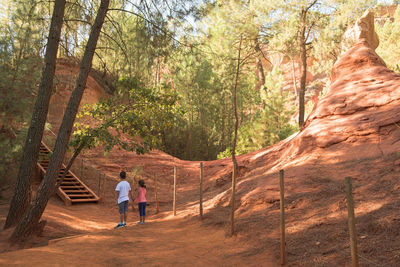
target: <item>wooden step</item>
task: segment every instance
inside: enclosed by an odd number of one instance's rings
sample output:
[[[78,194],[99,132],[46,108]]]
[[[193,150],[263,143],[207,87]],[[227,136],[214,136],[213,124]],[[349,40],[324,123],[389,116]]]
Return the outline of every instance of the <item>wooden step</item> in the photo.
[[[65,189],[76,189],[74,188],[79,189],[84,189],[85,187],[81,185],[69,186],[64,185],[60,185],[60,188],[64,190]]]
[[[64,180],[61,184],[62,186],[67,185],[79,185],[81,184],[77,181],[73,182],[64,182]]]
[[[63,181],[75,181],[77,180],[73,177],[64,177]],[[62,177],[59,177],[59,179],[57,179],[59,182],[60,178]]]
[[[65,177],[66,178],[72,178],[76,180],[76,178],[72,176],[67,174]],[[60,178],[64,175],[62,174],[60,174],[59,173],[58,178]]]
[[[71,193],[88,193],[90,192],[84,189],[79,189],[77,190],[63,190],[64,192],[68,194]]]
[[[70,194],[72,195],[68,195],[71,199],[75,199],[82,198],[86,199],[89,198],[93,198],[93,196],[88,194]]]
[[[63,199],[66,205],[71,205],[71,203],[96,202],[98,202],[99,198],[92,190],[88,187],[74,174],[69,170],[66,174],[60,186],[57,190],[57,194]],[[40,159],[37,164],[38,164],[40,171],[44,174],[48,167],[50,160],[49,158],[43,157],[51,153],[50,149],[42,142],[39,153]],[[65,167],[63,164],[58,173],[58,181],[60,181],[60,178],[64,175],[65,171]]]
[[[96,198],[92,199],[88,198],[86,199],[71,199],[72,204],[73,203],[86,202],[97,202],[99,201],[98,197],[96,200]]]
[[[77,179],[74,177],[65,177],[63,178],[71,179],[71,178],[75,180]],[[59,180],[60,178],[64,176],[63,173],[62,175],[58,175],[57,179]]]
[[[64,192],[68,192],[73,195],[74,194],[84,194],[89,193],[90,195],[90,192],[88,190],[84,189],[80,189],[76,190],[64,190]]]

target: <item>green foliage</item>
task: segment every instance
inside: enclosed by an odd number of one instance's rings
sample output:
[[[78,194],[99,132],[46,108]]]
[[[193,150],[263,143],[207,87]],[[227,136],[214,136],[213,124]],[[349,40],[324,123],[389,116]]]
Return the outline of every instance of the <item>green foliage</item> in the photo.
[[[234,129],[233,96],[237,66],[237,57],[239,46],[239,40],[242,39],[237,98],[238,112],[240,119],[239,125],[245,125],[251,116],[251,110],[262,102],[255,88],[257,79],[252,66],[256,57],[254,46],[258,37],[257,26],[253,23],[247,23],[253,16],[253,11],[246,12],[243,8],[244,1],[227,1],[222,4],[212,7],[208,6],[209,13],[204,18],[202,22],[204,26],[198,38],[188,41],[193,43],[190,48],[180,50],[176,61],[172,62],[174,67],[173,76],[175,86],[182,96],[182,104],[188,111],[185,121],[181,122],[181,128],[177,132],[181,137],[177,138],[180,142],[179,149],[187,152],[178,155],[186,159],[215,159],[218,153],[231,146]]]
[[[132,184],[136,183],[143,173],[143,169],[141,165],[137,165],[130,170],[128,170],[127,174],[127,178],[128,182]]]
[[[183,111],[180,107],[176,105],[178,98],[177,94],[171,91],[169,87],[151,88],[141,87],[136,79],[123,79],[118,83],[117,90],[112,98],[104,99],[97,103],[92,105],[88,105],[84,107],[78,117],[88,121],[92,118],[96,125],[95,127],[91,127],[89,123],[79,122],[75,123],[76,130],[74,131],[71,146],[78,148],[81,144],[86,148],[91,148],[97,146],[102,145],[105,151],[109,151],[114,147],[142,154],[154,148],[161,147],[161,141],[163,129],[171,127],[176,117],[182,115]]]
[[[294,107],[287,104],[288,92],[281,91],[284,83],[284,78],[282,72],[275,68],[266,75],[266,81],[263,89],[260,93],[262,98],[266,104],[263,110],[256,110],[250,121],[239,129],[238,138],[237,151],[237,155],[251,152],[274,144],[279,141],[284,139],[291,135],[298,130],[297,124],[293,122],[290,122],[290,118],[294,111]],[[231,148],[229,148],[218,155],[218,158],[222,158],[230,156]]]
[[[390,69],[399,73],[400,73],[400,68],[398,64],[400,60],[400,8],[397,8],[392,21],[389,17],[383,25],[378,23],[375,26],[377,34],[378,34],[380,43],[376,51],[382,58]]]
[[[375,6],[377,1],[373,0],[362,0],[364,1],[354,0],[345,1],[339,0],[333,0],[331,1],[326,1],[325,6],[328,16],[324,16],[320,24],[321,26],[315,36],[315,40],[313,43],[313,48],[310,54],[316,59],[315,64],[315,73],[322,72],[329,73],[331,70],[333,65],[341,54],[341,47],[342,37],[348,26],[353,24],[366,10]]]
[[[394,70],[396,72],[399,74],[400,74],[400,67],[397,63],[396,66]]]
[[[2,155],[0,158],[0,189],[5,184],[15,180],[16,178],[18,166],[19,161],[22,154],[23,144],[25,137],[27,133],[26,128],[13,132],[11,132],[11,129],[6,129],[4,126],[0,131],[0,152]]]
[[[289,97],[289,92],[282,91],[284,80],[283,73],[277,69],[274,69],[266,75],[265,92],[263,96],[266,100],[266,106],[262,118],[265,125],[264,131],[265,135],[263,146],[269,146],[289,136],[298,130],[298,127],[296,123],[290,121],[290,117],[294,114],[296,108],[291,105],[288,105],[287,100]]]
[[[228,76],[224,85],[215,68],[210,62],[210,58],[206,57],[198,49],[183,49],[174,53],[174,61],[171,60],[171,68],[174,75],[170,77],[174,82],[174,87],[180,95],[180,105],[184,107],[187,112],[176,124],[165,133],[164,143],[168,153],[187,159],[211,159],[215,158],[221,146],[225,145],[228,140],[221,140],[221,132],[227,133],[227,127],[223,131],[223,121],[229,111],[231,110],[228,87],[233,76]],[[225,118],[225,123],[229,122]]]
[[[239,122],[238,154],[250,152],[278,142],[298,129],[290,120],[297,105],[292,92],[281,92],[284,81],[279,69],[266,70],[270,67],[267,62],[275,52],[282,53],[286,60],[299,61],[299,16],[301,9],[314,1],[299,0],[286,2],[257,0],[253,1],[225,0],[208,3],[196,11],[195,5],[200,1],[169,1],[167,6],[165,1],[142,1],[140,6],[127,5],[126,1],[114,1],[101,35],[93,64],[100,76],[119,79],[117,89],[111,99],[104,99],[95,105],[84,107],[71,144],[76,148],[83,143],[88,148],[100,145],[107,151],[114,147],[143,153],[154,147],[181,158],[194,160],[215,159],[218,154],[230,157],[234,128],[232,93],[235,84],[238,44],[242,37],[242,61],[240,65],[237,97]],[[49,23],[52,2],[24,1],[11,0],[0,21],[0,113],[1,119],[0,150],[3,154],[4,166],[18,158],[22,146],[24,130],[30,118],[30,112],[36,92]],[[375,6],[376,0],[355,1],[330,0],[320,1],[310,9],[307,18],[307,56],[313,59],[312,73],[328,73],[341,52],[340,48],[341,37],[347,26],[354,22],[367,8]],[[67,4],[60,48],[60,56],[80,58],[98,3],[78,0]],[[375,26],[381,43],[377,51],[392,69],[400,73],[398,48],[400,12],[397,10],[394,19]],[[257,76],[256,63],[264,61],[265,83],[261,90],[257,86],[261,79]],[[194,14],[196,21],[190,25],[184,18],[189,13]]]
[[[42,64],[42,59],[40,56],[43,46],[43,40],[41,37],[42,29],[38,23],[39,18],[36,12],[40,9],[35,1],[10,2],[6,13],[1,17],[0,24],[0,136],[0,181],[0,185],[6,181],[16,176],[16,172],[22,151],[28,124],[31,118],[31,112],[37,91],[37,86],[40,76],[40,68]]]
[[[134,176],[141,175],[143,173],[143,169],[142,166],[138,165],[134,167],[129,173]]]

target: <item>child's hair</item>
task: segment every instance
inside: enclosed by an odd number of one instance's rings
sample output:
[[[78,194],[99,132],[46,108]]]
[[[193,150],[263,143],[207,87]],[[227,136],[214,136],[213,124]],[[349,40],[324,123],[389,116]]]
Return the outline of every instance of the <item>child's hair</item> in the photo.
[[[125,171],[121,171],[120,173],[120,177],[121,179],[125,179],[126,177],[126,172]]]
[[[145,181],[143,180],[139,180],[138,183],[140,186],[146,188]]]

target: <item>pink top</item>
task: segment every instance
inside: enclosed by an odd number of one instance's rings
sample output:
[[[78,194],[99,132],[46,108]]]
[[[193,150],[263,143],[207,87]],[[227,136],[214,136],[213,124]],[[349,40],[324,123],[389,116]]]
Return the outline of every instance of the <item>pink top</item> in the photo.
[[[138,196],[136,198],[136,203],[146,202],[146,188],[142,187],[139,188]]]

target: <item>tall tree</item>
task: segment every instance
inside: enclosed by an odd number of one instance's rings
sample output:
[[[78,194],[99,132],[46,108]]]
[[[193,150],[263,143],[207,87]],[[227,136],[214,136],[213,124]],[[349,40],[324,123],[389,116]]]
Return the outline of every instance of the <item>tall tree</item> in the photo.
[[[347,1],[339,0],[326,1],[314,0],[296,0],[289,3],[283,3],[276,5],[275,11],[281,15],[273,17],[272,22],[274,26],[274,36],[271,44],[271,48],[280,52],[291,60],[298,59],[300,62],[300,71],[301,75],[299,92],[299,112],[298,123],[300,127],[303,125],[305,117],[305,103],[307,72],[310,71],[307,61],[312,56],[317,59],[315,65],[321,65],[313,69],[325,72],[329,72],[329,66],[332,66],[340,53],[340,45],[341,37],[347,25],[354,21],[365,9],[374,5],[375,0],[369,0],[357,1],[351,0]]]
[[[299,97],[299,120],[298,118],[299,127],[303,127],[302,126],[304,122],[305,102],[306,79],[307,77],[307,46],[310,45],[309,38],[310,38],[310,34],[313,29],[315,25],[315,20],[308,24],[307,17],[309,11],[317,2],[317,0],[314,0],[310,3],[306,3],[306,5],[302,6],[299,15],[299,26],[298,45],[300,49],[301,69],[301,75]]]
[[[271,50],[281,53],[292,61],[293,73],[293,85],[298,96],[299,114],[298,121],[299,127],[303,126],[305,113],[305,99],[307,72],[307,60],[310,53],[310,49],[312,42],[316,37],[317,27],[321,24],[322,18],[327,15],[321,13],[316,6],[319,4],[317,0],[298,0],[287,4],[285,3],[279,4],[274,8],[282,14],[273,22],[275,34],[271,44]],[[293,65],[296,57],[300,59],[301,74],[299,91],[297,93],[297,87],[295,79],[295,73]]]
[[[242,37],[241,51],[242,59],[240,63],[241,71],[238,82],[241,89],[237,91],[237,100],[239,123],[239,128],[247,122],[252,116],[253,110],[258,108],[260,101],[257,83],[261,86],[263,82],[263,75],[258,68],[259,80],[257,78],[255,70],[257,60],[259,60],[261,55],[261,51],[256,47],[259,41],[258,24],[253,21],[254,13],[246,4],[247,1],[223,1],[223,3],[210,11],[209,15],[204,20],[205,30],[200,40],[202,44],[201,48],[203,56],[207,58],[211,65],[213,72],[213,85],[216,95],[214,103],[218,103],[216,112],[219,116],[217,123],[213,123],[217,129],[219,135],[219,142],[218,147],[226,151],[226,156],[230,156],[232,149],[232,143],[235,123],[233,106],[228,99],[232,99],[232,89],[235,85],[235,79],[237,64],[237,45]]]
[[[241,58],[242,40],[243,36],[240,36],[238,51],[237,66],[235,78],[235,82],[233,90],[233,98],[234,114],[235,120],[234,137],[232,147],[232,156],[233,167],[232,176],[232,184],[231,203],[230,215],[231,231],[231,235],[235,234],[234,233],[234,224],[235,202],[236,187],[237,173],[237,169],[236,150],[237,134],[238,130],[239,122],[237,107],[237,93],[238,81],[240,72]]]
[[[32,95],[37,95],[38,87],[40,83],[43,62],[42,51],[44,51],[45,43],[43,36],[48,34],[50,22],[44,23],[42,19],[42,15],[36,11],[40,10],[37,2],[27,1],[15,3],[15,1],[9,1],[7,9],[3,6],[0,7],[1,16],[0,21],[0,104],[0,155],[0,186],[7,184],[12,184],[16,183],[20,160],[23,150],[23,146],[32,116],[33,107],[36,100]],[[47,25],[45,32],[43,25]]]
[[[109,0],[102,0],[95,19],[82,60],[79,75],[77,79],[75,88],[71,96],[62,121],[52,156],[46,173],[39,187],[34,199],[29,205],[28,209],[24,214],[21,221],[19,222],[10,239],[13,243],[23,240],[37,231],[41,231],[46,223],[38,223],[41,217],[49,199],[53,195],[55,188],[58,175],[68,145],[74,122],[86,84],[87,78],[90,71],[93,57],[101,30],[109,5]]]
[[[57,53],[65,7],[66,0],[56,0],[54,6],[48,40],[48,44],[46,49],[45,64],[39,88],[38,96],[32,116],[31,122],[25,144],[17,181],[12,199],[10,204],[10,208],[4,228],[8,228],[17,223],[20,219],[28,206],[31,196],[31,180],[36,164],[38,156],[44,128],[46,120],[53,83]]]

